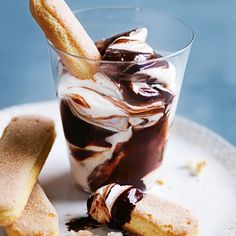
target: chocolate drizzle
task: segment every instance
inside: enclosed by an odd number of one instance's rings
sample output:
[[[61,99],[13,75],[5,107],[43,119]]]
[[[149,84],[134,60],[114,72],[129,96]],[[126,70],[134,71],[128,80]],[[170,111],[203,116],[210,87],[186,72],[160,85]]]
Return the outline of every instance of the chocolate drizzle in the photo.
[[[94,142],[96,139],[96,142],[104,142],[104,139],[109,136],[113,134],[114,134],[114,132],[109,130],[106,130],[102,128],[94,126],[74,116],[70,109],[70,108],[66,100],[61,100],[60,108],[61,112],[61,115],[63,123],[64,133],[66,138],[69,142],[70,143],[81,148],[83,148],[87,145]]]
[[[159,167],[162,161],[163,155],[165,148],[167,139],[168,119],[165,114],[155,125],[144,129],[138,130],[134,132],[132,137],[123,149],[124,155],[126,157],[121,160],[115,169],[106,181],[104,179],[103,185],[108,183],[127,184],[131,184],[136,187],[144,191],[146,187],[141,179],[147,174]],[[96,181],[93,186],[96,185]]]
[[[107,222],[108,226],[115,229],[122,229],[122,226],[126,223],[130,222],[131,218],[131,214],[137,203],[138,202],[144,197],[144,193],[140,190],[139,189],[132,186],[131,186],[123,190],[115,200],[110,211],[110,213],[109,222]],[[116,184],[110,184],[103,187],[102,188],[102,194],[98,193],[97,191],[90,195],[90,196],[87,201],[87,209],[89,216],[94,217],[98,220],[94,214],[94,210],[98,212],[96,214],[101,216],[102,212],[108,212],[106,211],[108,210],[103,208],[107,208],[106,201],[111,193],[113,188],[119,186],[120,188],[122,187]],[[100,204],[97,203],[100,202]],[[118,190],[113,190],[116,191]]]
[[[121,192],[119,196],[115,200],[112,206],[111,211],[110,221],[106,224],[111,228],[119,230],[123,230],[122,228],[125,223],[129,223],[131,219],[131,215],[133,210],[138,202],[144,197],[144,193],[140,190],[132,186],[128,187],[128,188]],[[93,212],[90,211],[94,207],[100,216],[104,210],[101,207],[107,208],[105,202],[114,187],[118,185],[114,184],[111,184],[103,187],[105,188],[104,195],[100,195],[97,191],[91,194],[87,201],[87,207],[88,215],[87,217],[75,218],[70,221],[71,222],[66,223],[68,230],[72,230],[76,232],[80,230],[90,230],[101,226],[103,225],[96,220],[100,219],[93,219]],[[97,201],[102,202],[99,207],[99,205],[97,205]]]
[[[110,61],[144,61],[157,58],[156,57],[155,54],[151,53],[142,53],[134,51],[123,50],[117,49],[108,49],[104,55],[103,58],[103,60]]]
[[[103,225],[101,224],[89,216],[88,217],[84,217],[76,218],[73,219],[67,223],[66,224],[67,227],[69,231],[73,231],[78,232],[80,230],[91,230],[95,228],[101,227]]]
[[[99,51],[101,55],[104,55],[107,48],[110,44],[118,38],[122,36],[129,36],[131,32],[135,31],[136,30],[138,29],[134,29],[129,31],[128,31],[117,34],[109,38],[103,39],[96,42],[95,43],[95,44]]]
[[[141,88],[136,92],[135,92],[133,87],[133,83],[129,81],[122,81],[120,88],[123,96],[126,102],[130,104],[135,105],[139,104],[140,105],[144,105],[148,103],[152,103],[158,100],[163,102],[163,104],[167,104],[172,100],[173,96],[174,95],[169,92],[171,91],[165,91],[158,86],[159,85],[154,83],[147,87]],[[146,79],[148,82],[150,77]],[[147,77],[149,76],[144,76]]]
[[[118,80],[126,80],[133,74],[137,72],[148,68],[161,67],[168,66],[168,64],[165,60],[151,61],[149,60],[161,58],[162,56],[154,52],[147,52],[133,51],[125,49],[118,49],[109,47],[110,45],[114,45],[125,44],[129,42],[136,42],[132,39],[125,39],[119,37],[130,36],[130,34],[141,29],[135,29],[130,31],[119,34],[107,39],[98,41],[96,44],[102,56],[102,60],[107,61],[119,62],[118,64],[114,63],[102,63],[98,70],[108,75],[110,78]],[[126,63],[132,61],[135,63]]]
[[[118,229],[122,228],[122,226],[126,223],[130,222],[131,218],[131,213],[135,206],[137,202],[138,202],[142,199],[144,194],[138,189],[133,187],[129,187],[131,188],[126,189],[116,200],[111,210],[111,219],[109,225],[110,227]]]
[[[76,218],[75,218],[70,221],[67,223],[66,224],[68,231],[72,231],[77,232],[81,230],[92,230],[94,229],[103,227],[103,225],[99,223],[95,220],[93,219],[89,216],[86,217]],[[121,231],[123,236],[131,236],[131,234],[123,230]]]

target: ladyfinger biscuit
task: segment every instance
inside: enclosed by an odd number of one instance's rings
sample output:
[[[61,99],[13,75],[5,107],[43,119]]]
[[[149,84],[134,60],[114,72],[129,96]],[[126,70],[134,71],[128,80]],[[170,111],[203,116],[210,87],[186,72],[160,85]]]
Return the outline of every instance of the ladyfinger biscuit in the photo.
[[[5,228],[8,236],[55,236],[59,235],[58,217],[55,209],[52,205],[48,199],[46,195],[38,183],[36,183],[33,189],[29,199],[25,208],[22,214],[18,220],[11,225],[6,227]]]
[[[149,236],[153,235],[160,236],[198,236],[198,222],[191,212],[183,207],[169,201],[160,198],[154,195],[150,195],[146,194],[134,187],[126,185],[127,186],[121,186],[117,184],[109,184],[99,189],[89,197],[88,202],[88,214],[94,219],[101,223],[109,225],[116,228],[122,228],[136,235]]]
[[[25,207],[34,185],[51,148],[55,138],[55,133],[54,122],[50,119],[38,116],[22,116],[13,118],[4,131],[0,143],[0,225],[3,226],[10,225],[19,218],[22,212]]]
[[[30,0],[30,7],[31,13],[49,40],[56,48],[72,55],[84,58],[88,58],[94,60],[100,59],[100,54],[93,41],[79,22],[64,0]],[[86,60],[82,60],[72,56],[67,55],[64,53],[59,53],[61,58],[63,62],[66,66],[70,73],[81,79],[91,79],[96,71],[97,63]]]
[[[198,236],[198,223],[195,217],[191,214],[189,210],[172,202],[166,200],[153,195],[145,195],[142,200],[138,201],[131,214],[131,220],[123,226],[124,229],[135,234],[140,235],[180,236]]]

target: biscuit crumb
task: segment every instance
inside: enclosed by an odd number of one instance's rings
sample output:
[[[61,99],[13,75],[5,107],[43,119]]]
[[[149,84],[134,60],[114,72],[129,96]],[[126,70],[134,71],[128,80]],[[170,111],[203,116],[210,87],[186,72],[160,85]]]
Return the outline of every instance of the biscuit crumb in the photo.
[[[48,217],[51,218],[53,218],[57,216],[53,213],[48,213]]]
[[[198,175],[202,172],[206,165],[206,161],[204,160],[200,162],[191,161],[187,163],[187,166],[186,166],[189,171],[191,175],[196,176],[200,176]]]
[[[155,183],[159,185],[164,185],[165,183],[165,181],[163,179],[159,178],[160,179],[156,179]]]
[[[122,236],[124,235],[120,232],[111,232],[107,233],[107,236]]]

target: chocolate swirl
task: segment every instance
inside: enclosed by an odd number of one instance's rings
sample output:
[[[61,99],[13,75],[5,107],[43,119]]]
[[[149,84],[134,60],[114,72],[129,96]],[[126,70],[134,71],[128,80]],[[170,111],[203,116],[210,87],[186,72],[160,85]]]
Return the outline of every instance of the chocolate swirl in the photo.
[[[110,184],[101,188],[94,193],[90,196],[87,202],[87,207],[89,216],[93,218],[99,222],[108,224],[111,228],[121,229],[124,224],[130,222],[132,210],[134,209],[136,204],[143,198],[144,194],[141,190],[132,186],[121,186],[117,184]]]
[[[100,64],[97,72],[90,80],[79,80],[64,70],[60,77],[59,92],[61,99],[61,112],[65,134],[72,158],[72,170],[76,179],[85,189],[92,191],[110,182],[134,184],[140,188],[145,188],[142,178],[151,172],[160,165],[168,134],[170,112],[175,100],[176,88],[176,71],[174,65],[164,60],[146,43],[147,29],[139,28],[134,30],[119,34],[96,43],[103,60]],[[144,163],[141,167],[133,162]]]

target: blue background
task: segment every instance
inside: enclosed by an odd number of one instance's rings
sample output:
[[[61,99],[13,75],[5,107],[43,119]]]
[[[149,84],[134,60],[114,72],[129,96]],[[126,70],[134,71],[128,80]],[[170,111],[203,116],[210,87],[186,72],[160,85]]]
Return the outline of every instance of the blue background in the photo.
[[[102,0],[67,0],[68,4],[73,8],[83,8],[106,5],[118,5],[139,6],[161,10],[165,11],[181,18],[191,25],[195,32],[195,42],[192,49],[184,81],[178,109],[178,113],[186,117],[196,121],[212,129],[236,145],[236,126],[234,122],[236,118],[236,34],[236,0],[161,0],[125,0],[116,1]],[[30,15],[27,0],[19,0],[17,1],[2,1],[0,7],[0,108],[22,103],[45,100],[55,98],[55,93],[52,80],[47,44],[40,30]]]

